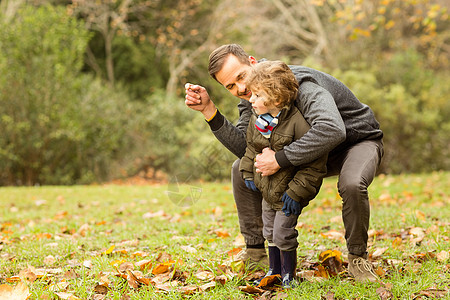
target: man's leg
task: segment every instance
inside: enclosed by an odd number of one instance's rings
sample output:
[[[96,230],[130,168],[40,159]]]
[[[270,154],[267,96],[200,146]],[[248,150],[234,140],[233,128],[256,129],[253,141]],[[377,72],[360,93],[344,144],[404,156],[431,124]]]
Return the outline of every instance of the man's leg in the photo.
[[[231,177],[232,181],[233,193],[237,209],[239,222],[240,226],[240,230],[245,240],[247,250],[243,254],[243,259],[249,258],[253,261],[267,266],[268,262],[264,244],[265,240],[263,234],[262,207],[262,196],[260,192],[255,192],[247,188],[239,170],[239,166],[240,160],[238,159],[233,163]]]
[[[364,141],[357,144],[348,149],[342,157],[342,167],[339,176],[338,189],[343,201],[342,215],[345,228],[345,236],[349,253],[349,258],[354,259],[360,257],[366,259],[366,255],[370,214],[369,198],[367,189],[372,182],[375,176],[383,155],[383,146],[381,140],[375,141]],[[360,274],[361,281],[366,280],[373,280],[370,274],[364,274],[364,271]],[[358,271],[354,269],[352,272],[352,261],[349,268],[352,274]],[[353,274],[358,281],[357,274]]]

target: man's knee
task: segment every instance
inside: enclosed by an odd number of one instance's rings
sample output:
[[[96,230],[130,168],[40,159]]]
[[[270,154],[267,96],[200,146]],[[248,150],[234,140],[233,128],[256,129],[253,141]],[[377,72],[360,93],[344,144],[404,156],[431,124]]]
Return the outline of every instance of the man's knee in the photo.
[[[368,185],[366,180],[361,176],[341,176],[338,183],[338,189],[339,193],[344,199],[345,201],[345,195],[359,195],[362,193],[367,193],[367,191]]]

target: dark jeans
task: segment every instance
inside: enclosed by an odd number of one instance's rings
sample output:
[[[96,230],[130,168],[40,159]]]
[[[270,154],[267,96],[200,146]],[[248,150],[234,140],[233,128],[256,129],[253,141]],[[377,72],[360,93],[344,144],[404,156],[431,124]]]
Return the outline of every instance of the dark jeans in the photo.
[[[327,165],[328,169],[327,176],[339,175],[338,186],[339,193],[343,200],[342,214],[348,251],[353,254],[360,255],[366,251],[368,236],[367,232],[369,227],[370,211],[369,199],[367,189],[372,182],[379,166],[383,155],[383,144],[381,140],[368,140],[359,143],[336,155],[329,156]],[[262,215],[262,197],[260,193],[249,190],[246,186],[239,171],[239,159],[233,163],[232,170],[232,177],[233,193],[237,208],[240,227],[241,232],[248,246],[264,243]]]

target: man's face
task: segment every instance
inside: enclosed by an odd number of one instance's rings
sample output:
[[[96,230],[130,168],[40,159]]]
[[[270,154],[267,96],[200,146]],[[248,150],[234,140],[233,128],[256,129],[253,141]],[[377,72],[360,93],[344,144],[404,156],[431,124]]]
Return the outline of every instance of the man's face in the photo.
[[[242,99],[249,100],[251,96],[251,91],[247,89],[245,83],[245,79],[252,71],[252,67],[239,61],[234,55],[229,55],[224,64],[221,70],[215,74],[217,80],[233,95]],[[254,58],[249,58],[250,64],[257,63]]]

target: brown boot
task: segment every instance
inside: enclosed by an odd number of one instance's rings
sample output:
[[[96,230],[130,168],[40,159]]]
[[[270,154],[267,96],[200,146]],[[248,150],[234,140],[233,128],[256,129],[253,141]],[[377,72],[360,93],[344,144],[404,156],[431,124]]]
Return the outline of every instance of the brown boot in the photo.
[[[269,267],[269,262],[267,254],[265,248],[247,248],[238,253],[235,258],[238,260],[242,260],[250,269],[257,268],[261,268],[263,269]]]
[[[356,281],[361,282],[377,282],[378,278],[373,269],[372,264],[368,262],[367,258],[367,254],[360,256],[355,255],[348,253],[348,260],[349,262],[348,266],[348,270],[351,276],[355,278]]]

